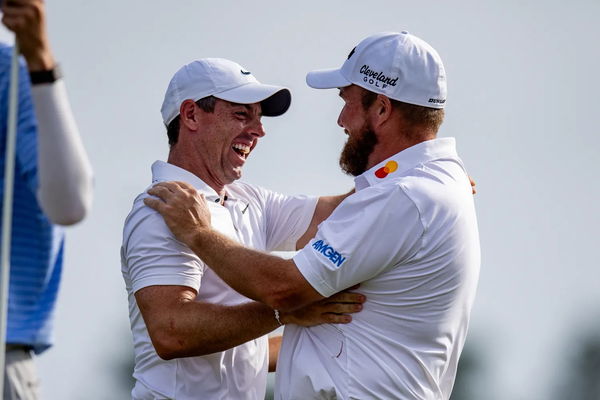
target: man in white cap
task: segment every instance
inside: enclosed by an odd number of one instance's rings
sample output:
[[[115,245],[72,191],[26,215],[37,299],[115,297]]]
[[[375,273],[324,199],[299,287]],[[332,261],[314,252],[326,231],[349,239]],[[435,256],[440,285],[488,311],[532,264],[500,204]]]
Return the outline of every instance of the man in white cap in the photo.
[[[323,323],[348,323],[352,318],[346,314],[360,310],[364,295],[345,292],[291,313],[277,312],[263,304],[251,301],[228,286],[196,255],[172,235],[159,214],[143,204],[146,193],[137,197],[125,223],[121,253],[123,274],[128,294],[130,319],[135,351],[134,387],[131,394],[134,399],[237,399],[264,400],[268,367],[273,371],[281,338],[268,341],[265,334],[288,322],[304,325]],[[168,162],[156,161],[152,166],[152,183],[174,180],[186,182],[208,200],[214,228],[231,239],[260,250],[292,250],[302,247],[315,232],[318,225],[345,196],[313,198],[305,196],[286,196],[237,181],[247,158],[265,132],[261,123],[261,116],[279,116],[288,109],[291,97],[288,89],[259,83],[251,73],[236,63],[224,59],[210,58],[191,62],[175,73],[168,87],[161,111],[170,143]]]
[[[454,138],[437,138],[437,132],[443,118],[446,99],[446,77],[440,57],[430,45],[407,32],[376,34],[365,39],[352,50],[341,68],[309,73],[306,81],[314,88],[338,88],[345,103],[337,121],[349,137],[340,158],[342,169],[355,176],[356,193],[346,198],[320,226],[315,238],[290,261],[244,248],[210,229],[205,204],[192,196],[184,184],[173,182],[162,183],[148,191],[161,199],[147,198],[146,203],[160,212],[174,234],[208,263],[217,266],[214,271],[237,291],[277,309],[289,310],[325,297],[345,287],[361,282],[359,291],[368,297],[363,309],[348,325],[320,325],[307,328],[291,325],[286,328],[278,362],[276,399],[449,399],[459,358],[463,347],[479,275],[480,253],[475,210],[468,177],[456,152]]]

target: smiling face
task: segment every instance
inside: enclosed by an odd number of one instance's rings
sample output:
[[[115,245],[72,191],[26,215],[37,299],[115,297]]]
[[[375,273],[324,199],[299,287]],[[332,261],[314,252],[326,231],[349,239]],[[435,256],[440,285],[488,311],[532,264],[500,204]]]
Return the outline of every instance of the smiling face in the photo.
[[[240,178],[242,174],[242,169],[249,155],[256,145],[259,138],[265,135],[261,121],[261,107],[259,103],[251,104],[237,104],[217,99],[213,113],[203,111],[199,107],[194,111],[198,113],[199,129],[192,134],[193,155],[196,166],[194,173],[219,192],[226,185]]]

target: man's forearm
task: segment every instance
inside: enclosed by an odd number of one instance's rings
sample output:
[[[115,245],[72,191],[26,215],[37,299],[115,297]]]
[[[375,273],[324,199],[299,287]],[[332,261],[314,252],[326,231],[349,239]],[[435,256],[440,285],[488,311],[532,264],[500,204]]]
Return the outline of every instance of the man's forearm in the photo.
[[[195,301],[196,292],[189,287],[168,285],[146,287],[136,292],[135,297],[153,344],[159,356],[165,359],[203,355],[225,350],[262,336],[283,324],[292,323],[304,326],[311,326],[323,323],[349,323],[352,317],[346,314],[360,311],[364,297],[357,293],[343,292],[336,295],[293,312],[280,311],[277,318],[273,309],[261,303],[252,302],[231,306]],[[269,362],[273,364],[277,354],[273,352],[273,359]]]
[[[262,336],[270,332],[279,326],[272,309],[262,303],[252,302],[234,306],[228,306],[190,301],[182,305],[165,317],[145,318],[146,322],[154,347],[161,358],[166,359],[205,355],[225,350]]]
[[[228,284],[238,292],[250,298],[266,304],[275,309],[292,310],[323,298],[309,285],[300,273],[292,260],[287,260],[243,247],[225,236],[211,229],[198,229],[186,242],[193,251],[206,263]]]

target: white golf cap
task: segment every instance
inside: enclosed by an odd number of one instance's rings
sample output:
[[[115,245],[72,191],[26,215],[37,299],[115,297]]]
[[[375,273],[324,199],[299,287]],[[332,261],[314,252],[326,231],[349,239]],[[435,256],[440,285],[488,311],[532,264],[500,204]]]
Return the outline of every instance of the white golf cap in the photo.
[[[446,76],[440,56],[430,45],[421,39],[406,32],[386,32],[372,35],[361,41],[351,52],[341,68],[335,69],[313,71],[307,74],[306,81],[309,86],[319,89],[344,87],[354,84],[373,92],[382,94],[392,99],[412,104],[433,108],[444,108],[447,93]]]
[[[263,116],[277,116],[286,112],[291,102],[291,93],[286,87],[261,84],[251,73],[237,63],[226,59],[216,58],[206,58],[194,61],[182,67],[175,73],[168,86],[161,109],[163,120],[166,126],[179,115],[182,102],[188,99],[195,101],[208,96],[213,96],[226,101],[243,104],[261,103],[262,112]]]

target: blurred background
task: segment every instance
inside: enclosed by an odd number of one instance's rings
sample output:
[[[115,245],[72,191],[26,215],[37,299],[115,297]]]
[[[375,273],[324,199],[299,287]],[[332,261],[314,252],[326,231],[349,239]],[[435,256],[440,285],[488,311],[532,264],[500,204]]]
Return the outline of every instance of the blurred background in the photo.
[[[83,223],[68,230],[64,277],[56,317],[56,345],[38,359],[44,399],[128,399],[131,384],[132,353],[125,290],[121,275],[119,253],[123,223],[134,197],[150,184],[150,163],[167,157],[168,145],[159,110],[169,78],[180,66],[196,58],[215,56],[237,60],[263,82],[286,85],[293,91],[292,109],[281,118],[263,120],[268,133],[252,154],[245,170],[244,180],[286,193],[333,194],[348,191],[354,181],[340,172],[337,161],[345,136],[335,122],[342,103],[335,91],[310,90],[303,81],[307,70],[340,66],[351,49],[366,35],[381,31],[406,30],[428,41],[440,54],[446,66],[449,85],[447,117],[439,136],[456,136],[459,152],[477,183],[476,197],[483,257],[478,293],[453,399],[520,400],[600,399],[600,278],[598,258],[600,186],[598,182],[599,134],[595,117],[600,105],[600,46],[600,4],[597,0],[465,1],[356,1],[344,0],[285,2],[267,0],[259,2],[179,0],[175,2],[151,0],[47,1],[52,47],[62,67],[76,118],[95,170],[95,201],[93,211]],[[2,29],[0,39],[11,43],[11,36]]]

